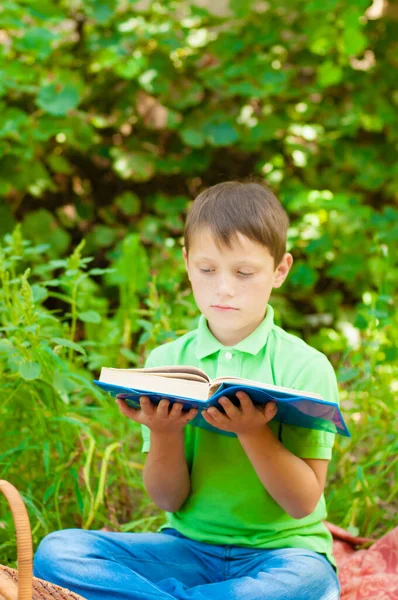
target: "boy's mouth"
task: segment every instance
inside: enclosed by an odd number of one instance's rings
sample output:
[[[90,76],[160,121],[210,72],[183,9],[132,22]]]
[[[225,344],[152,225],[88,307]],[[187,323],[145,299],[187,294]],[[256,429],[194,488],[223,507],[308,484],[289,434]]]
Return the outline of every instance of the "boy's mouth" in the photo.
[[[228,310],[232,311],[239,310],[236,308],[231,306],[225,305],[212,305],[212,308],[216,308],[215,309],[228,311]]]

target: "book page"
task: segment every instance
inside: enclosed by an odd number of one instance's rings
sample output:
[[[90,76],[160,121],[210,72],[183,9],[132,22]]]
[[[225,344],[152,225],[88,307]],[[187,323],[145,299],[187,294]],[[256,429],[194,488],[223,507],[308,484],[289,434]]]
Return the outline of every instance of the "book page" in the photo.
[[[208,396],[209,383],[205,382],[192,381],[183,379],[177,379],[151,373],[137,372],[138,370],[102,368],[99,381],[111,384],[119,385],[127,388],[131,388],[140,391],[155,392],[160,394],[164,393],[178,397],[183,397],[200,400],[206,400]]]
[[[245,385],[260,388],[266,390],[284,392],[291,395],[300,396],[323,400],[323,397],[319,394],[312,392],[308,392],[301,390],[297,390],[266,383],[232,376],[216,377],[211,383],[210,389],[211,395],[214,394],[222,383],[229,383],[235,385]]]
[[[168,373],[160,372],[162,373],[150,373],[146,372],[145,374],[149,376],[155,375],[167,378],[178,379],[184,380],[195,381],[205,383],[210,383],[202,377],[195,374],[187,373],[182,373],[178,372]]]
[[[210,379],[204,371],[196,367],[189,366],[183,365],[175,365],[173,366],[165,366],[151,367],[139,369],[118,369],[124,371],[144,373],[152,373],[161,375],[181,378],[185,378],[190,380],[207,382],[210,383]]]

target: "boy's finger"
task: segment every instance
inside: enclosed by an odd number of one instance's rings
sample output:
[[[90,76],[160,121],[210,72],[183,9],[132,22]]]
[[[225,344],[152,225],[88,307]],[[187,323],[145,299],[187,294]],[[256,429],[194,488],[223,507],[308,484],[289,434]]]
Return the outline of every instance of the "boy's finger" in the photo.
[[[217,428],[220,428],[220,425],[214,417],[209,411],[208,409],[206,410],[201,411],[201,414],[205,421],[211,425]]]
[[[197,415],[198,411],[196,408],[192,408],[186,413],[185,417],[188,423],[190,421]]]
[[[212,418],[215,422],[220,422],[218,423],[224,422],[229,419],[229,418],[220,411],[217,407],[213,406],[211,406],[208,410],[207,408],[206,414],[207,416]]]
[[[268,422],[270,420],[276,415],[277,411],[277,406],[275,402],[270,402],[265,405],[264,410],[264,415]]]
[[[242,391],[237,391],[236,394],[239,400],[243,411],[249,408],[253,405],[252,401],[249,395],[246,393]]]
[[[150,401],[149,397],[145,396],[141,396],[140,399],[140,404],[142,412],[147,416],[151,416],[154,412],[155,408]]]
[[[169,411],[169,409],[170,401],[164,398],[162,399],[161,399],[157,407],[157,414],[160,418],[164,418],[168,417]]]
[[[134,420],[137,420],[140,411],[139,409],[135,409],[131,407],[123,400],[117,397],[116,401],[122,414]]]
[[[230,418],[234,418],[241,413],[239,407],[235,406],[227,397],[221,397],[219,400],[220,404],[223,408],[225,411],[226,415]]]
[[[172,406],[170,410],[170,416],[174,418],[178,418],[181,414],[183,406],[181,403],[175,402]]]

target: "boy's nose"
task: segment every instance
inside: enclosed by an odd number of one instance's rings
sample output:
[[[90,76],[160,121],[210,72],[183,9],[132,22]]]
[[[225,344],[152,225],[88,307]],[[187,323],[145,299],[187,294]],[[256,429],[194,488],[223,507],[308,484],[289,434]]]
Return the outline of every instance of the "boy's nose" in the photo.
[[[234,296],[235,294],[233,283],[230,278],[223,276],[221,276],[218,282],[218,292],[221,297],[224,296]]]

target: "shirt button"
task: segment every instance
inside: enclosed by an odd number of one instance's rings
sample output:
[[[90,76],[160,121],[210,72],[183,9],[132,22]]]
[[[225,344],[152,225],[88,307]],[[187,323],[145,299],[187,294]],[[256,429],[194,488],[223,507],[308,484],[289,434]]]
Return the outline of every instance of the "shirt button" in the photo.
[[[231,352],[226,352],[225,355],[225,359],[227,360],[231,360],[233,355],[232,354]]]

